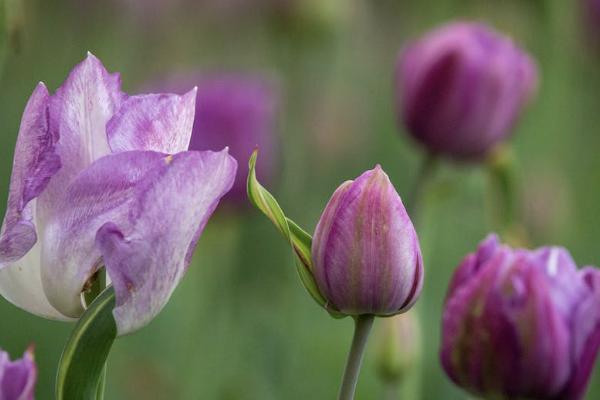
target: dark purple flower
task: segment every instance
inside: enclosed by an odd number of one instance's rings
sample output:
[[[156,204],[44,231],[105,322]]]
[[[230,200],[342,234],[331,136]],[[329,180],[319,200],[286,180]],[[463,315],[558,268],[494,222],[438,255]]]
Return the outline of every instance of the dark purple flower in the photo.
[[[37,369],[34,360],[32,348],[26,351],[22,359],[11,361],[9,355],[0,349],[0,399],[5,400],[33,400],[34,396],[35,386],[37,378]]]
[[[388,316],[407,311],[419,297],[423,281],[423,266],[419,243],[415,230],[398,194],[383,170],[379,166],[364,173],[354,181],[346,181],[334,193],[322,214],[315,231],[312,246],[313,274],[320,292],[327,301],[329,307],[344,314],[354,315],[369,314]]]
[[[600,344],[600,271],[591,267],[578,270],[568,251],[559,247],[544,247],[536,250],[514,249],[500,244],[496,236],[490,235],[479,247],[477,252],[466,257],[456,271],[450,285],[444,309],[442,328],[441,360],[446,373],[456,384],[477,395],[489,398],[552,400],[566,399],[575,400],[583,398],[587,384]]]
[[[108,73],[99,60],[91,54],[75,67],[61,87],[51,96],[42,82],[38,85],[25,108],[16,145],[7,210],[0,234],[0,294],[15,305],[42,317],[65,320],[78,318],[86,308],[81,296],[87,283],[99,268],[104,265],[116,291],[115,318],[120,335],[142,327],[162,309],[186,270],[197,240],[219,200],[232,185],[237,163],[226,152],[187,152],[194,119],[196,91],[192,90],[185,95],[157,94],[130,96],[121,91],[119,75]]]
[[[438,154],[461,160],[478,160],[485,156],[494,146],[508,137],[525,104],[535,90],[537,79],[536,67],[531,58],[507,37],[482,24],[461,22],[447,25],[437,29],[409,45],[400,55],[395,72],[395,91],[397,102],[397,112],[400,123],[405,124],[409,133],[432,154]]]

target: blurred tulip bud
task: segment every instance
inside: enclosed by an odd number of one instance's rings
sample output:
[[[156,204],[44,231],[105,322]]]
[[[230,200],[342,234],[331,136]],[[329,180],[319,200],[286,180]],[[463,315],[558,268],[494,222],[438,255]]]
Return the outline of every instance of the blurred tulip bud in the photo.
[[[389,318],[382,319],[379,323],[380,330],[378,336],[376,365],[379,376],[386,384],[396,386],[402,384],[406,376],[420,364],[421,352],[421,330],[418,315],[413,311]]]
[[[364,173],[354,181],[347,181],[336,190],[323,212],[316,228],[312,244],[313,275],[320,292],[327,302],[328,306],[343,314],[352,315],[371,314],[387,316],[407,311],[419,297],[423,281],[423,265],[417,234],[397,192],[381,167],[377,167]]]
[[[476,253],[468,255],[457,269],[451,282],[444,309],[442,327],[441,362],[448,376],[457,384],[475,395],[487,398],[551,400],[561,399],[578,400],[583,398],[600,343],[600,271],[590,267],[578,270],[568,251],[558,247],[545,247],[535,250],[515,249],[500,244],[496,236],[490,235],[479,247]]]
[[[22,359],[11,361],[8,354],[0,349],[0,399],[5,400],[33,400],[34,396],[35,386],[37,378],[37,369],[34,361],[33,350],[32,347],[25,352]]]
[[[482,24],[461,22],[447,25],[437,29],[409,45],[400,55],[395,72],[395,85],[398,118],[407,128],[410,135],[424,146],[429,153],[442,155],[459,160],[479,160],[487,155],[492,148],[510,135],[513,127],[523,108],[535,90],[537,82],[537,74],[534,62],[524,51],[516,46],[510,39]]]

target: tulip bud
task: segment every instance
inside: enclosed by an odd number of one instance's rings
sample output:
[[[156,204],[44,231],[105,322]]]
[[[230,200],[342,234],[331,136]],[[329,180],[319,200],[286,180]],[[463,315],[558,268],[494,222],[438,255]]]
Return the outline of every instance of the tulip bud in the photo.
[[[354,181],[346,181],[334,192],[317,225],[312,244],[313,275],[320,292],[326,300],[328,307],[347,315],[373,314],[383,316],[394,315],[408,310],[419,297],[423,280],[423,266],[419,243],[415,230],[398,194],[383,170],[378,166],[374,169],[364,173]]]
[[[535,89],[537,78],[536,67],[531,58],[508,38],[482,24],[472,23],[454,23],[439,28],[409,45],[400,55],[395,72],[395,85],[398,120],[407,127],[409,134],[426,148],[428,152],[460,160],[478,160],[484,157],[494,146],[508,137],[516,120]]]
[[[457,384],[477,396],[491,398],[551,400],[560,399],[578,400],[583,398],[587,384],[600,344],[600,270],[588,267],[579,271],[567,250],[557,247],[544,247],[536,250],[514,249],[499,243],[496,236],[490,235],[479,247],[478,252],[467,256],[454,274],[445,303],[442,326],[441,363],[448,376]]]
[[[392,386],[402,384],[405,379],[417,366],[420,361],[421,353],[421,330],[418,316],[414,311],[388,318],[382,319],[379,324],[380,329],[378,337],[377,365],[376,363],[378,373],[381,380]]]
[[[32,348],[26,351],[22,359],[11,361],[8,354],[0,349],[0,399],[5,400],[33,400],[34,396],[35,386],[37,378],[37,369],[34,361]]]

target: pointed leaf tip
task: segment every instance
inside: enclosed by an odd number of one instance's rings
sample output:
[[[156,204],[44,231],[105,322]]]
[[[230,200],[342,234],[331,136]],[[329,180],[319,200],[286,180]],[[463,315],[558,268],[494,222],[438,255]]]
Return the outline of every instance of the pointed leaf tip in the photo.
[[[290,219],[286,217],[283,211],[272,194],[265,189],[256,178],[255,170],[258,153],[258,148],[252,154],[249,160],[249,170],[247,184],[247,190],[249,199],[251,203],[266,215],[276,227],[282,236],[289,242],[294,254],[298,274],[305,288],[316,302],[328,311],[332,316],[337,318],[342,315],[335,311],[327,308],[327,302],[319,291],[312,273],[312,260],[311,251],[312,237],[296,223]]]

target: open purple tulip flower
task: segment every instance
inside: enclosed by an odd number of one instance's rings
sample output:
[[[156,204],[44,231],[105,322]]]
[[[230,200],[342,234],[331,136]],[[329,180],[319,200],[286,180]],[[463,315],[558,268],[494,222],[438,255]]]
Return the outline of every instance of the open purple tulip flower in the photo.
[[[34,314],[51,319],[68,320],[79,318],[87,307],[83,295],[92,283],[97,272],[104,266],[115,291],[116,303],[113,313],[119,334],[129,333],[147,324],[164,306],[188,267],[197,240],[220,199],[232,186],[236,171],[236,162],[225,149],[219,152],[187,151],[194,121],[196,88],[181,96],[172,94],[151,94],[130,96],[121,91],[119,74],[109,74],[97,58],[91,54],[74,68],[60,88],[51,96],[42,82],[36,87],[24,111],[16,145],[7,210],[0,234],[0,294],[15,305]]]
[[[600,346],[600,271],[592,266],[579,270],[568,252],[560,247],[543,247],[536,250],[514,249],[500,244],[496,235],[490,235],[479,247],[476,253],[467,256],[456,271],[450,285],[443,313],[441,355],[442,365],[449,377],[458,385],[472,393],[486,398],[552,400],[561,399],[578,400],[583,398]]]
[[[517,119],[536,88],[537,72],[534,62],[527,53],[515,45],[512,40],[483,24],[477,23],[458,22],[443,26],[408,45],[400,54],[395,71],[395,91],[398,119],[401,125],[406,126],[409,134],[431,154],[444,156],[463,161],[478,161],[485,157],[494,147],[509,136]]]
[[[5,400],[34,400],[35,385],[37,380],[37,369],[34,360],[32,349],[27,350],[21,359],[11,361],[8,354],[0,349],[0,399]]]
[[[257,181],[255,170],[257,151],[250,159],[250,173],[248,177],[248,195],[252,203],[268,217],[292,246],[296,257],[298,272],[305,287],[314,300],[336,318],[351,316],[355,319],[355,332],[338,399],[343,400],[353,399],[364,350],[375,316],[388,317],[408,311],[419,298],[423,284],[424,270],[419,241],[413,225],[400,197],[386,174],[380,166],[365,172],[356,179],[342,183],[333,194],[323,212],[312,237],[285,215],[273,196]]]

